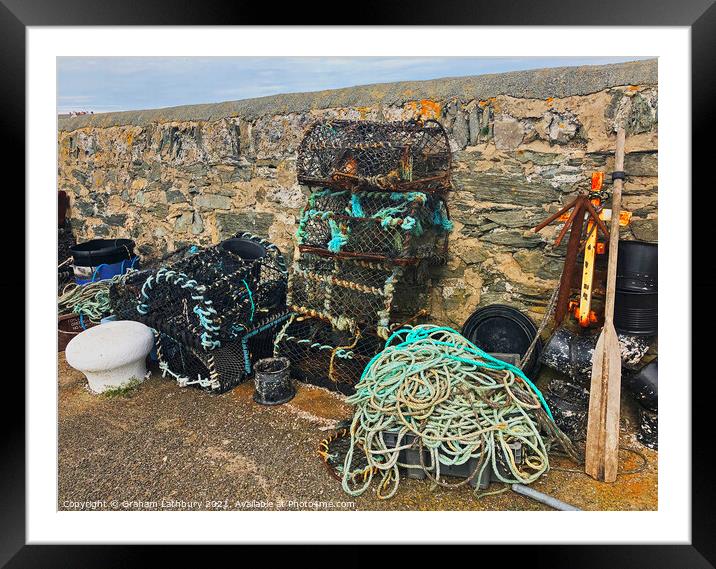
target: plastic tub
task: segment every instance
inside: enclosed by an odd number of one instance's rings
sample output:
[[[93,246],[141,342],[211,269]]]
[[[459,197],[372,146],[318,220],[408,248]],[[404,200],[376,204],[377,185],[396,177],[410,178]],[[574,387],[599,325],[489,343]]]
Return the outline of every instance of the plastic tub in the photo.
[[[80,285],[111,278],[119,274],[124,274],[129,268],[137,268],[139,259],[133,252],[135,244],[132,239],[95,239],[70,247],[70,251],[73,257],[73,261],[75,280]]]
[[[255,263],[258,259],[264,258],[268,253],[267,249],[261,244],[251,239],[239,238],[232,238],[224,241],[219,245],[220,248],[233,254],[239,257],[247,263],[254,263],[251,269],[252,277],[258,281],[260,277],[261,266],[260,263]]]

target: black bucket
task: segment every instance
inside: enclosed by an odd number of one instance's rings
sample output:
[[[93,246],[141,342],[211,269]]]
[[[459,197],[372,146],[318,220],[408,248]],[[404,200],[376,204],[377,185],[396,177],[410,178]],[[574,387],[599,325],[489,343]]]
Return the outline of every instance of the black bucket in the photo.
[[[488,353],[519,354],[521,359],[526,353],[531,343],[537,334],[537,329],[533,322],[518,310],[506,305],[495,304],[478,309],[465,322],[462,329],[462,334],[479,348]],[[540,364],[539,359],[542,349],[542,341],[538,339],[529,361],[525,363],[522,369],[527,377],[533,378],[538,375]]]
[[[260,278],[261,265],[257,261],[262,258],[266,257],[268,253],[266,248],[261,244],[250,239],[242,238],[232,238],[224,241],[220,244],[220,248],[237,256],[247,263],[253,263],[251,273],[254,279],[259,280]]]
[[[76,282],[83,284],[96,280],[110,278],[115,275],[124,273],[127,269],[136,267],[136,258],[134,254],[135,243],[132,239],[95,239],[69,247],[73,258],[73,263]]]
[[[95,239],[69,247],[73,257],[74,266],[95,267],[101,264],[112,264],[131,259],[134,255],[133,251],[135,244],[133,240],[129,239]]]
[[[623,381],[624,386],[639,402],[642,406],[651,411],[657,411],[658,407],[658,360],[654,359],[640,370],[632,374],[626,374]]]
[[[620,241],[617,262],[617,273],[616,288],[623,291],[640,292],[656,292],[658,288],[658,244],[641,241]]]
[[[615,294],[614,325],[617,331],[632,335],[645,336],[655,336],[658,332],[658,292],[641,292],[621,290],[617,289]]]
[[[247,262],[251,262],[264,257],[267,255],[267,249],[261,244],[249,239],[241,238],[233,238],[223,241],[220,245],[221,248],[238,256]]]
[[[255,375],[254,380],[255,385],[254,400],[258,403],[265,405],[277,405],[285,403],[291,400],[295,395],[295,389],[290,377],[290,361],[284,357],[268,358],[259,360],[254,366]]]

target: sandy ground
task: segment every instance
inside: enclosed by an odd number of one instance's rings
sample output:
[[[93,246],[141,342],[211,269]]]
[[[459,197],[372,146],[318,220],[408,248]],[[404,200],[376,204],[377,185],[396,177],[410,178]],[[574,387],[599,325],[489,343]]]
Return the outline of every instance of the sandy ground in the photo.
[[[59,509],[155,510],[160,509],[194,510],[247,509],[466,510],[537,510],[549,508],[511,491],[478,499],[470,488],[433,489],[428,481],[402,479],[396,496],[389,500],[377,500],[373,488],[357,499],[346,495],[317,455],[317,445],[338,421],[351,416],[351,409],[338,394],[300,384],[296,398],[279,407],[260,406],[252,400],[253,385],[248,382],[219,397],[194,388],[179,388],[174,381],[163,379],[156,373],[126,397],[109,398],[89,393],[83,375],[68,367],[61,352],[59,356]],[[550,471],[531,486],[585,510],[657,510],[657,453],[640,445],[629,431],[622,433],[622,445],[639,450],[648,460],[648,467],[638,474],[621,474],[614,485],[599,483],[580,472]],[[620,468],[633,470],[641,461],[629,453],[623,453]],[[554,456],[552,467],[575,468],[568,460]],[[633,420],[626,416],[624,422],[628,431]],[[489,490],[502,487],[494,483]]]

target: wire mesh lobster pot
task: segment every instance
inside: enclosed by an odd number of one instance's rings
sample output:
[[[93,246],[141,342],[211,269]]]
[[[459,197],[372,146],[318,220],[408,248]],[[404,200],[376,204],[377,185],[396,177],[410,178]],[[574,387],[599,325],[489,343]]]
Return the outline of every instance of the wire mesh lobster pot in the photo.
[[[412,260],[418,258],[439,259],[445,255],[448,234],[452,226],[443,199],[421,192],[369,192],[325,189],[311,193],[308,206],[302,212],[297,233],[297,243],[305,249],[319,248],[344,256],[358,256],[370,258],[384,258]]]
[[[317,123],[309,129],[298,149],[297,174],[299,183],[311,186],[327,186],[336,188],[401,191],[438,191],[450,189],[451,152],[446,132],[438,121],[381,122],[335,120]]]
[[[329,322],[339,330],[353,331],[368,327],[381,337],[387,338],[389,323],[394,322],[405,322],[419,315],[427,303],[427,286],[428,278],[427,263],[423,263],[401,266],[385,262],[377,262],[300,252],[294,263],[290,281],[288,300],[291,309],[300,314],[320,318]]]
[[[209,350],[183,341],[166,332],[155,332],[157,352],[161,372],[164,377],[168,375],[176,380],[181,387],[195,386],[214,393],[224,393],[250,377],[253,372],[253,362],[272,355],[276,335],[291,314],[285,310],[280,313],[265,317],[236,340],[222,343],[220,347]]]
[[[287,357],[291,362],[292,375],[298,380],[347,394],[353,394],[355,384],[359,381],[364,368],[375,355],[382,350],[384,343],[377,335],[367,332],[353,332],[337,330],[327,322],[316,318],[295,315],[278,335],[274,348],[274,357]]]
[[[110,301],[113,312],[119,318],[139,321],[156,330],[160,366],[165,375],[169,373],[183,385],[196,384],[211,391],[225,391],[250,374],[252,357],[264,357],[271,354],[275,333],[288,315],[285,302],[287,275],[283,256],[275,246],[264,239],[243,233],[218,245],[183,255],[176,262],[154,269],[133,272],[110,289]],[[238,254],[237,239],[253,246],[253,255]]]

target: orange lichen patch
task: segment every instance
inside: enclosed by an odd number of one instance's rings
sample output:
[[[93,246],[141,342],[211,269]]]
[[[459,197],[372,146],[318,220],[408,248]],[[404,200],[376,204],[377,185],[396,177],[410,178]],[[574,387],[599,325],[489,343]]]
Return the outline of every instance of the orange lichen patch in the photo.
[[[134,136],[132,131],[129,131],[127,134],[127,141],[128,145],[132,145],[133,141],[133,136]]]
[[[627,90],[631,91],[635,91],[639,90],[639,86],[631,85],[629,86],[628,86]]]
[[[421,120],[432,119],[437,119],[440,115],[441,111],[441,107],[439,103],[428,99],[423,99],[419,101],[410,101],[405,104],[406,109],[416,114]]]
[[[552,103],[554,100],[554,98],[553,97],[549,97],[544,100],[548,103]]]
[[[489,104],[489,102],[485,100],[482,100],[478,102],[478,107],[479,105],[482,109],[483,108]]]
[[[361,119],[365,119],[368,114],[371,110],[371,108],[369,107],[355,107],[359,114],[360,118]]]

